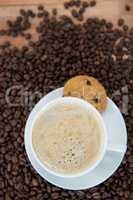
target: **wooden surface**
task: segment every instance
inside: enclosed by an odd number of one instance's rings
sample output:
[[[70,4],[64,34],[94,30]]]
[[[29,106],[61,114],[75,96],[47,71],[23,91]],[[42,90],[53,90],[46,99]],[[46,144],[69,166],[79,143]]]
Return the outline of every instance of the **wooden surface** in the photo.
[[[127,25],[132,26],[133,26],[133,0],[97,0],[97,5],[93,8],[89,8],[84,15],[85,19],[89,17],[95,17],[104,18],[108,20],[113,22],[116,27],[117,22],[119,18],[124,18],[126,22]],[[57,8],[59,15],[65,14],[69,16],[71,16],[70,10],[65,10],[63,5],[65,1],[69,1],[67,0],[0,0],[0,29],[6,27],[6,20],[9,19],[14,19],[18,14],[19,16],[19,10],[22,8],[27,9],[32,8],[35,12],[37,9],[37,5],[40,4],[44,4],[46,9],[50,11],[51,13],[52,8]],[[13,38],[5,36],[1,36],[0,39],[0,44],[7,40],[18,46],[21,46],[22,44],[26,44],[26,43],[25,39],[20,37],[16,38]],[[37,38],[36,31],[35,33],[35,28],[38,22],[37,18],[36,20],[33,21],[32,31],[31,29],[32,34],[35,41]],[[127,4],[131,6],[131,11],[127,12],[125,8],[126,3]]]

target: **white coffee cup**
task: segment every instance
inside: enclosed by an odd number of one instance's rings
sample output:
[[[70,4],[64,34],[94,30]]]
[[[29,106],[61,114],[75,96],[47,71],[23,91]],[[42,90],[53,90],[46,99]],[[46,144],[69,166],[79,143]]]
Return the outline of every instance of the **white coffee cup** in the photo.
[[[105,125],[100,113],[89,103],[88,102],[78,98],[72,97],[63,97],[53,100],[45,105],[37,114],[34,118],[35,119],[31,121],[30,124],[26,125],[25,130],[25,134],[29,134],[30,141],[29,142],[30,147],[31,151],[30,153],[33,158],[33,159],[37,165],[39,165],[41,169],[42,169],[47,173],[56,176],[60,177],[69,178],[78,177],[86,174],[92,170],[100,163],[103,158],[107,148],[107,133]],[[51,107],[55,104],[58,104],[56,103],[60,104],[64,103],[68,103],[77,104],[81,106],[90,112],[92,112],[98,120],[103,132],[103,139],[104,139],[103,143],[103,147],[99,156],[95,163],[90,167],[89,167],[85,170],[80,173],[76,174],[69,175],[65,174],[58,173],[48,168],[45,164],[41,162],[37,156],[36,152],[34,150],[32,142],[32,133],[33,127],[35,123],[36,120],[40,114],[46,110]]]

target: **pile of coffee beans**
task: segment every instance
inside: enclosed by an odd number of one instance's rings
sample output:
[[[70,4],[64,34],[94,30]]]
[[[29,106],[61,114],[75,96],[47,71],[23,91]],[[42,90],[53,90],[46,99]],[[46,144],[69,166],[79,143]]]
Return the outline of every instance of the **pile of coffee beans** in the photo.
[[[69,1],[68,1],[64,3],[64,7],[67,9],[74,7],[80,7],[82,5],[84,7],[90,7],[88,6],[92,7],[96,5],[96,1],[94,0],[88,1],[90,0],[86,1],[76,0],[71,0]]]
[[[64,7],[67,9],[73,8],[71,11],[72,17],[76,18],[78,21],[83,21],[84,17],[83,19],[84,12],[85,13],[87,8],[90,7],[94,7],[96,5],[96,1],[95,0],[87,1],[75,0],[71,0],[69,1],[68,1],[64,3]]]
[[[133,198],[133,28],[119,29],[114,28],[113,24],[103,19],[94,18],[88,19],[82,24],[75,24],[72,19],[65,16],[57,18],[54,11],[52,16],[40,5],[39,16],[42,20],[36,29],[39,35],[39,41],[29,41],[29,46],[24,46],[20,49],[12,46],[8,43],[0,47],[0,200],[50,200],[54,199],[61,200],[132,200]],[[81,74],[86,74],[96,77],[105,87],[109,96],[115,101],[123,113],[126,121],[128,132],[128,147],[126,155],[121,165],[111,178],[100,185],[91,189],[80,191],[76,191],[64,190],[54,186],[41,178],[32,167],[27,157],[24,146],[24,129],[26,121],[31,110],[37,101],[48,92],[58,87],[62,87],[70,77]],[[12,22],[16,28],[16,23]]]
[[[0,34],[1,36],[6,35],[14,37],[21,36],[23,36],[27,38],[30,38],[29,34],[24,33],[29,29],[31,28],[31,19],[35,17],[35,12],[34,14],[32,10],[30,10],[24,11],[26,10],[22,9],[20,11],[20,16],[17,17],[15,21],[8,20],[7,23],[7,27],[6,31],[5,29],[0,30]]]

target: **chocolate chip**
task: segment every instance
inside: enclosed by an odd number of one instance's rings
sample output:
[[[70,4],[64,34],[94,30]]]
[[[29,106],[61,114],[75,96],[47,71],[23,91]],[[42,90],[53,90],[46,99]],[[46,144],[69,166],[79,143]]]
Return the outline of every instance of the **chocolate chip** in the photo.
[[[86,80],[86,84],[89,86],[91,86],[91,81],[90,80]]]

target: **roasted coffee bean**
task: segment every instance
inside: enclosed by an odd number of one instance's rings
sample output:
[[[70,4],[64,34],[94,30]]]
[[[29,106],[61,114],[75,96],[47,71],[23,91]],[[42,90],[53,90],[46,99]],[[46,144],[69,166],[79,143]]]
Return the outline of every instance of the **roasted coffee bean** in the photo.
[[[32,185],[34,186],[38,186],[38,183],[36,179],[34,177],[32,180]]]
[[[30,33],[26,33],[24,36],[26,40],[30,40],[32,36],[31,35]]]
[[[71,12],[71,13],[74,18],[78,18],[79,16],[79,14],[77,10],[73,9]]]
[[[54,200],[59,199],[59,195],[60,197],[59,193],[55,192],[51,194],[51,199]]]
[[[44,6],[40,4],[38,7],[38,10],[42,10],[40,11],[44,10]]]
[[[102,199],[107,200],[132,200],[133,166],[132,148],[133,144],[133,137],[132,133],[133,127],[133,59],[133,28],[124,30],[124,22],[120,23],[122,29],[114,28],[112,24],[104,19],[92,18],[87,19],[84,23],[74,23],[72,19],[66,16],[62,16],[58,18],[55,17],[55,11],[50,15],[44,7],[38,10],[38,13],[43,13],[37,25],[38,41],[29,40],[29,46],[25,46],[20,49],[11,45],[3,44],[0,49],[0,133],[0,199],[10,198],[12,200],[43,200],[45,199],[72,200]],[[35,104],[43,96],[52,90],[63,86],[66,81],[73,76],[85,74],[96,77],[105,87],[109,97],[115,101],[123,113],[126,123],[128,131],[128,150],[122,164],[113,176],[99,186],[87,190],[79,191],[74,191],[66,190],[56,187],[42,179],[32,167],[26,155],[24,144],[24,130],[25,124],[30,112]],[[30,33],[28,29],[32,23],[32,11],[21,10],[21,16],[18,16],[15,21],[7,22],[9,26],[2,34],[12,34],[21,35],[25,38],[25,34]],[[85,10],[80,1],[80,6],[77,8],[75,1],[71,1],[69,5],[72,9],[83,10],[79,15],[83,17]],[[91,83],[85,83],[90,87]],[[96,97],[95,102],[100,100]]]
[[[82,3],[82,7],[84,8],[88,8],[90,4],[88,3],[90,2],[84,1]]]
[[[113,28],[113,24],[110,22],[109,21],[106,25],[107,30],[108,29],[112,29]]]
[[[81,0],[75,0],[75,7],[80,7],[81,5]]]
[[[7,31],[3,29],[1,29],[0,32],[0,36],[2,36],[6,35]]]
[[[84,14],[85,10],[84,6],[83,8],[82,6],[79,10],[79,15],[82,16]]]
[[[126,25],[124,25],[123,28],[124,31],[128,31],[129,27]]]
[[[69,6],[69,2],[65,2],[64,5],[65,9],[67,9],[71,6]]]
[[[74,7],[80,7],[81,5],[81,0],[71,0],[69,1],[64,3],[64,7],[67,9]]]
[[[96,1],[95,0],[91,0],[93,1],[90,1],[90,6],[93,7],[96,5]]]
[[[24,9],[20,9],[20,13],[22,16],[26,16],[26,11]]]
[[[28,52],[28,47],[26,46],[22,46],[22,54],[26,52],[27,50]]]
[[[14,31],[13,31],[9,34],[13,37],[17,37],[18,35],[18,33]]]
[[[77,19],[79,21],[83,21],[84,19],[83,15],[79,15]]]
[[[23,19],[22,16],[17,16],[16,19],[17,22],[20,23],[24,20]]]
[[[52,13],[55,17],[57,14],[57,9],[53,9],[52,12]]]
[[[48,199],[49,198],[49,194],[47,193],[46,192],[43,196],[44,199]]]
[[[43,12],[39,12],[37,15],[37,17],[41,18],[45,15],[44,14]]]
[[[118,25],[121,26],[123,26],[125,22],[124,19],[119,19],[118,21]]]
[[[13,25],[12,21],[8,20],[7,20],[6,24],[7,22],[7,26],[12,27]]]
[[[35,13],[31,10],[27,10],[27,16],[33,18],[35,17]]]
[[[12,44],[8,41],[7,40],[4,44],[4,46],[5,48],[10,46]]]
[[[131,9],[131,7],[127,4],[126,6],[125,4],[125,9],[126,11],[130,11]]]

